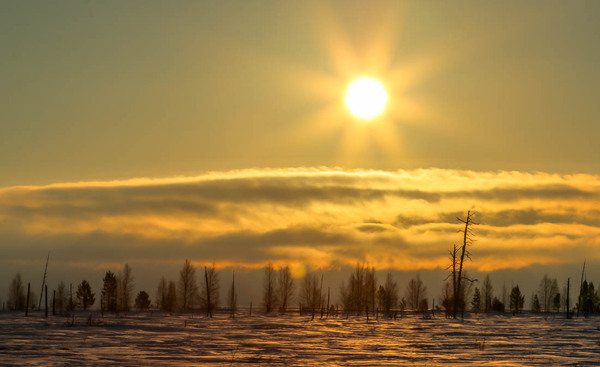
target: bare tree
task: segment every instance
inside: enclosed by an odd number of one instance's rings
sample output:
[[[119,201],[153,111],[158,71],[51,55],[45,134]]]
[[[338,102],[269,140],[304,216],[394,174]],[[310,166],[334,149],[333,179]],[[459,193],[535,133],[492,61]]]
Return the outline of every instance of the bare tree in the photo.
[[[351,274],[348,281],[348,284],[342,283],[340,291],[342,304],[344,305],[345,312],[356,312],[358,315],[368,308],[374,310],[376,288],[375,273],[374,268],[369,269],[363,264],[358,263],[355,269]]]
[[[156,305],[159,310],[167,311],[165,307],[167,302],[166,301],[168,294],[168,283],[164,276],[161,278],[157,287],[156,296]]]
[[[407,305],[410,309],[417,310],[422,306],[423,301],[426,297],[427,293],[427,288],[423,284],[418,273],[416,279],[414,278],[410,279],[407,287],[405,296],[407,303]]]
[[[542,279],[539,285],[538,292],[537,292],[541,307],[541,311],[546,313],[550,311],[553,306],[554,300],[556,296],[559,292],[557,280],[555,279],[549,278],[547,274],[545,274]]]
[[[212,317],[213,312],[219,304],[219,283],[218,274],[216,270],[215,264],[213,263],[210,268],[205,266],[204,271],[204,277],[202,278],[201,293],[200,300],[202,308],[206,313],[207,317]]]
[[[321,301],[319,282],[316,274],[311,273],[307,273],[303,278],[301,290],[300,294],[301,308],[305,308],[311,311],[314,319],[315,310],[320,307]]]
[[[452,262],[451,266],[452,270],[453,290],[453,317],[456,318],[461,304],[465,304],[465,300],[460,298],[464,292],[463,288],[464,286],[463,280],[470,280],[463,275],[464,261],[466,256],[466,258],[470,259],[470,252],[468,248],[473,242],[473,231],[472,233],[473,218],[474,213],[468,210],[466,219],[456,218],[462,223],[464,223],[463,238],[463,244],[459,247],[454,246],[454,250],[451,252],[452,258]]]
[[[265,276],[263,286],[263,305],[267,313],[270,313],[275,307],[277,302],[276,291],[276,279],[275,270],[272,263],[269,263],[265,268]]]
[[[8,304],[8,308],[12,310],[24,310],[26,306],[26,299],[23,282],[19,273],[17,273],[10,282],[9,289]]]
[[[133,295],[134,283],[134,278],[132,274],[132,268],[127,264],[125,264],[122,273],[119,274],[118,279],[118,291],[119,307],[121,311],[126,312],[130,310]]]
[[[483,311],[486,313],[490,312],[492,309],[493,289],[490,278],[489,273],[484,280],[482,287],[483,307]]]
[[[181,302],[181,309],[185,311],[192,310],[195,300],[198,296],[198,289],[195,277],[195,269],[187,258],[184,263],[183,267],[180,272],[178,287],[179,299]]]
[[[286,266],[279,269],[278,273],[277,282],[277,287],[280,303],[280,309],[282,312],[286,312],[288,305],[292,302],[294,294],[294,281],[291,275],[290,268]]]

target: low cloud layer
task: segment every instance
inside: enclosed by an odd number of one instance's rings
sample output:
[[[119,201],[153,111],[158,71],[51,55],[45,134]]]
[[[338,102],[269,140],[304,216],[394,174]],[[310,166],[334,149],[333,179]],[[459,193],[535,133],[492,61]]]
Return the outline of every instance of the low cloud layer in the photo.
[[[40,254],[51,250],[56,261],[98,267],[121,262],[158,263],[179,263],[186,257],[197,263],[213,261],[222,266],[260,267],[268,262],[293,264],[297,267],[341,267],[363,261],[382,269],[410,270],[444,268],[448,263],[447,250],[460,241],[458,217],[464,217],[468,209],[477,212],[476,241],[473,246],[473,267],[481,271],[528,267],[534,264],[563,264],[598,258],[600,251],[600,178],[588,175],[559,175],[543,173],[458,171],[434,169],[390,172],[342,170],[317,169],[249,170],[206,174],[202,176],[103,182],[68,183],[31,187],[11,187],[0,189],[0,257],[3,262],[26,263],[40,258]]]

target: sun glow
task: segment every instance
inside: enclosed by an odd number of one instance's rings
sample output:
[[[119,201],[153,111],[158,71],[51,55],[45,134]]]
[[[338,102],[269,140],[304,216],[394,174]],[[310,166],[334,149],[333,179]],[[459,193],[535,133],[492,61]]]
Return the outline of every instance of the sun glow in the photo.
[[[361,119],[370,120],[379,115],[385,110],[386,104],[388,99],[388,95],[384,87],[380,81],[366,77],[362,77],[349,85],[346,95],[345,102],[352,115]]]

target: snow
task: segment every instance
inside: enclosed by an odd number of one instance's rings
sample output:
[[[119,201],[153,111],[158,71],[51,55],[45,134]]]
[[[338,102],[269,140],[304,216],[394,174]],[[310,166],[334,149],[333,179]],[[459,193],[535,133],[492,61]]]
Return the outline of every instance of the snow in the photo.
[[[22,313],[4,312],[0,314],[0,365],[163,365],[279,365],[306,366],[321,365],[378,366],[451,364],[456,365],[528,366],[537,365],[600,365],[600,317],[566,319],[559,315],[547,317],[529,314],[513,317],[506,315],[469,315],[464,319],[453,320],[438,316],[426,320],[415,314],[397,320],[383,319],[366,321],[364,317],[340,316],[310,321],[309,316],[273,315],[239,313],[235,319],[230,319],[226,313],[220,313],[211,319],[196,315],[169,315],[162,313],[135,313],[118,317],[94,314],[92,325],[88,325],[89,312],[76,314],[74,321],[64,316],[50,316],[46,319],[42,313],[35,313],[26,319]]]

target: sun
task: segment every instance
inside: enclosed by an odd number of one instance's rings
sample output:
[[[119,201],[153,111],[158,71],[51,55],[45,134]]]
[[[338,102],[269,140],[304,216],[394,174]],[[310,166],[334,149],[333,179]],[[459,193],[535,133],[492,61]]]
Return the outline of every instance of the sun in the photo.
[[[375,79],[367,77],[361,77],[353,82],[349,85],[346,93],[345,102],[352,115],[358,118],[366,120],[370,120],[381,114],[385,109],[388,98],[388,95],[382,83]]]

